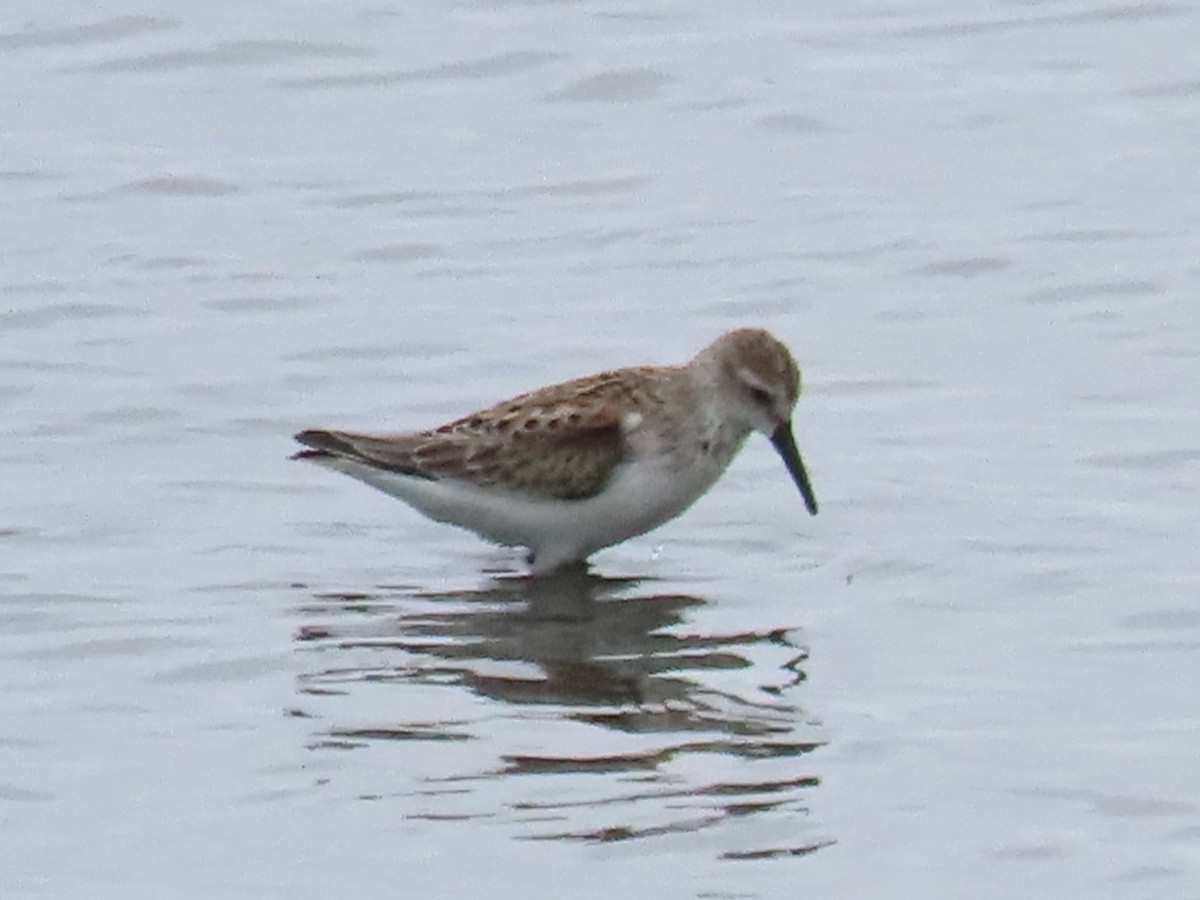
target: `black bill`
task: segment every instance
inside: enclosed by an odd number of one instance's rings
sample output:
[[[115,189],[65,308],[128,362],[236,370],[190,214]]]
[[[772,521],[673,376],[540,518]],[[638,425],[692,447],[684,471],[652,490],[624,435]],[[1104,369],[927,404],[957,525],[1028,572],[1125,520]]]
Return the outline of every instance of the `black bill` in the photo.
[[[815,515],[818,510],[818,505],[806,470],[795,442],[790,422],[785,422],[777,427],[770,437],[771,442],[783,460],[789,472],[803,497],[806,507],[810,514]]]

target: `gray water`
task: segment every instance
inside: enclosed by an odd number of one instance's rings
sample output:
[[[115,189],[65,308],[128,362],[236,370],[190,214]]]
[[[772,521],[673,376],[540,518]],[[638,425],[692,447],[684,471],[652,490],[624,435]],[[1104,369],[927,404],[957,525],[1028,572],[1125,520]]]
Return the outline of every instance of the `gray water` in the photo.
[[[0,17],[0,410],[0,893],[5,897],[1143,897],[1200,897],[1200,53],[1200,9],[1191,4],[1075,0],[962,4],[579,2],[153,4],[10,4]],[[622,364],[682,361],[726,328],[765,325],[790,344],[806,374],[796,428],[823,510],[810,520],[767,442],[755,438],[714,491],[678,522],[597,556],[591,576],[549,586],[522,580],[520,556],[432,522],[360,484],[286,460],[299,427],[423,428],[543,383]]]

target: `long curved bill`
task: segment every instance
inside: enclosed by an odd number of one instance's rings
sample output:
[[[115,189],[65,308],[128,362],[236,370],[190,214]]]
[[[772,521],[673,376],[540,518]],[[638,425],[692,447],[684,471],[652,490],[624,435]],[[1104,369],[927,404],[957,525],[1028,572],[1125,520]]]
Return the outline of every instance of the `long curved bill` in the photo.
[[[818,505],[806,470],[797,447],[790,422],[785,422],[777,427],[770,437],[771,442],[779,454],[803,497],[807,509],[811,515],[817,514]]]

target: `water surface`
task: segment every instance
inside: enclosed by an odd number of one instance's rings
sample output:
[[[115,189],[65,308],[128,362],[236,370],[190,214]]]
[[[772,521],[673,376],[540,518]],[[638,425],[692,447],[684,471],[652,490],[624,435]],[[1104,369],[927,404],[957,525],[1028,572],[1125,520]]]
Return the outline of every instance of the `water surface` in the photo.
[[[525,896],[779,897],[783,896],[1184,897],[1200,886],[1199,677],[1200,269],[1199,14],[1187,4],[1083,0],[962,5],[469,2],[177,8],[125,0],[102,10],[67,2],[0,18],[0,107],[7,137],[0,165],[0,396],[10,437],[0,448],[0,830],[3,894],[14,897]],[[520,556],[431,523],[360,485],[286,460],[298,427],[423,428],[542,383],[617,365],[684,360],[724,328],[764,324],[792,346],[807,379],[796,428],[823,510],[810,520],[766,441],[752,440],[723,481],[683,519],[597,557],[591,576],[538,586],[520,578]]]

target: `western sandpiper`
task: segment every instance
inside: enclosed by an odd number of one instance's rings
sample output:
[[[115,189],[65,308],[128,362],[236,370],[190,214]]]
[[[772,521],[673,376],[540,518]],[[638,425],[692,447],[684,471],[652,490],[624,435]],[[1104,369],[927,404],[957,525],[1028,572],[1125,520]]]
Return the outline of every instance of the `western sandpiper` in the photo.
[[[792,433],[791,416],[801,389],[799,370],[786,346],[765,330],[746,328],[724,333],[685,365],[633,367],[609,371],[538,389],[428,431],[393,434],[373,434],[307,429],[294,437],[309,448],[293,456],[349,475],[402,500],[434,520],[460,525],[500,544],[526,547],[534,574],[548,571],[650,530],[682,513],[713,485],[754,430],[769,437],[813,515],[818,506]]]

